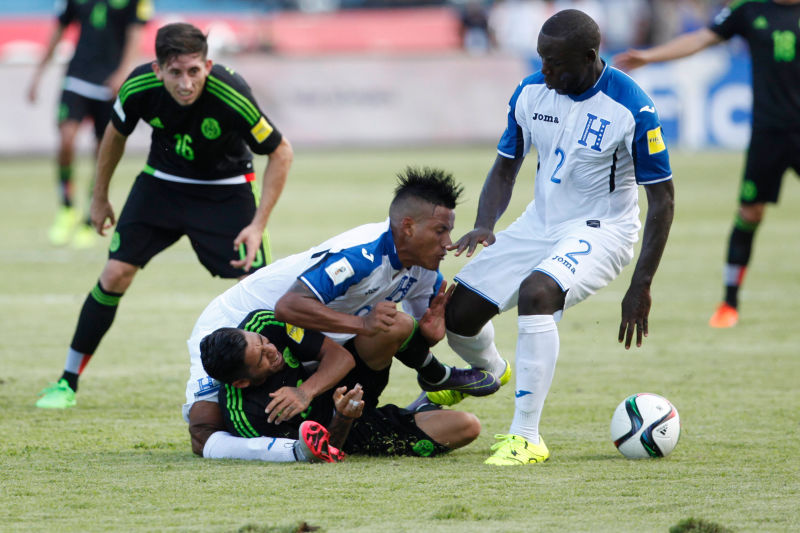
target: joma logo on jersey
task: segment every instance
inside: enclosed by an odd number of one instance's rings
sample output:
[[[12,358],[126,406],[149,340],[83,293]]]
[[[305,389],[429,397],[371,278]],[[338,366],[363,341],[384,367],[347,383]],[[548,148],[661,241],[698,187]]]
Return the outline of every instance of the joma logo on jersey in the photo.
[[[576,271],[573,264],[568,260],[558,255],[551,257],[551,260],[556,261],[561,264],[569,270],[575,275]]]
[[[558,118],[550,115],[546,115],[539,113],[534,112],[532,116],[532,120],[536,121],[540,121],[553,123],[558,124],[559,120]]]
[[[590,134],[595,136],[594,143],[590,148],[593,150],[600,152],[601,150],[600,145],[606,129],[612,122],[599,117],[600,126],[596,129],[593,128],[593,124],[599,118],[596,116],[587,112],[587,121],[581,137],[577,143],[583,146],[588,146],[587,140]]]

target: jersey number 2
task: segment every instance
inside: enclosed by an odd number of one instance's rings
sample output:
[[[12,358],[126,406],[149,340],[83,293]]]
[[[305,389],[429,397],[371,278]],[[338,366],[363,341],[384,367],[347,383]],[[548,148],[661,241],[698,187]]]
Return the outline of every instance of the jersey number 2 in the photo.
[[[557,183],[561,183],[561,179],[556,177],[556,175],[560,169],[563,165],[565,160],[565,153],[560,147],[555,149],[555,154],[560,157],[560,159],[557,165],[550,178],[552,182]]]

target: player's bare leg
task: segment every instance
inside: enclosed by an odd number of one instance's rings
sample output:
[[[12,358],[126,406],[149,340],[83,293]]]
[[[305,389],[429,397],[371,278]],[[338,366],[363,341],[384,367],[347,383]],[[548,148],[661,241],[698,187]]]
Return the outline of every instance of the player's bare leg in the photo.
[[[57,155],[59,196],[61,206],[48,233],[49,240],[54,245],[60,246],[69,242],[73,231],[80,221],[80,213],[73,207],[72,179],[74,156],[74,148],[76,136],[81,122],[73,120],[65,120],[59,124],[59,146]]]

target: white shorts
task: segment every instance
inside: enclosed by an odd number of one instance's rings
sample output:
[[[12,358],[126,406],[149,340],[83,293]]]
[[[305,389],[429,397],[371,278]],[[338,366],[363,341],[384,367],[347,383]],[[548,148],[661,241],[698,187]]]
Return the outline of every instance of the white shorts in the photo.
[[[497,306],[503,312],[517,305],[520,285],[533,271],[543,272],[555,280],[566,294],[565,309],[582,301],[610,283],[633,258],[633,245],[636,239],[629,233],[603,223],[595,227],[582,220],[560,230],[557,235],[545,235],[530,223],[530,217],[523,215],[507,228],[496,235],[496,242],[483,250],[456,275],[455,280],[472,290]]]
[[[189,411],[195,401],[204,401],[217,402],[220,382],[208,376],[202,364],[199,344],[204,337],[220,327],[237,327],[239,322],[225,314],[218,298],[208,305],[197,321],[187,343],[190,356],[190,375],[186,387],[186,401],[182,409],[183,418],[188,424],[189,418]]]

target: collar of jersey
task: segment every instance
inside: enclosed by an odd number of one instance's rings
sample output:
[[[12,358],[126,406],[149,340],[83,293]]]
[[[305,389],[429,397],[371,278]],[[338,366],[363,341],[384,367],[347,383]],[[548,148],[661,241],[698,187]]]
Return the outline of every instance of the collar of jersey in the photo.
[[[584,101],[590,98],[600,91],[601,83],[607,75],[608,69],[607,62],[603,61],[604,68],[601,75],[593,86],[581,94],[577,95],[567,94],[570,98],[577,102]]]
[[[398,271],[404,268],[398,256],[389,220],[387,218],[387,230],[381,237],[381,246],[384,253],[388,257],[393,268]]]

